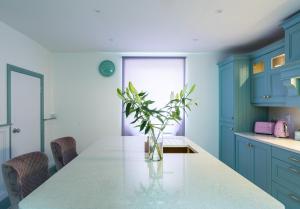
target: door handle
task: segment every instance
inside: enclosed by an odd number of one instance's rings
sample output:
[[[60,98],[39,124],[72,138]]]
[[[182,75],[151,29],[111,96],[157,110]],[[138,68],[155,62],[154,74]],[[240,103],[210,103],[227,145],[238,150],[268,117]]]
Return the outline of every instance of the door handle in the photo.
[[[21,129],[19,128],[13,128],[12,133],[20,133],[21,131]]]

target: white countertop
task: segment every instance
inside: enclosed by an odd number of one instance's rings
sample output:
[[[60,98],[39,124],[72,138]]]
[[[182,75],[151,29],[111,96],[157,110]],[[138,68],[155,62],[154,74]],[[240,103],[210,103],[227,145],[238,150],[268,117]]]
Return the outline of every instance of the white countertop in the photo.
[[[237,132],[234,134],[251,139],[260,142],[264,143],[277,147],[290,151],[300,154],[300,141],[297,141],[293,139],[285,138],[278,138],[271,135],[265,135],[252,133],[246,132]]]
[[[115,137],[100,140],[92,145],[23,200],[19,204],[19,209],[159,209],[247,209],[284,209],[283,205],[278,201],[230,168],[189,140],[183,137],[165,140],[165,144],[173,146],[189,145],[199,153],[193,154],[165,154],[162,162],[149,162],[144,160],[144,137]]]

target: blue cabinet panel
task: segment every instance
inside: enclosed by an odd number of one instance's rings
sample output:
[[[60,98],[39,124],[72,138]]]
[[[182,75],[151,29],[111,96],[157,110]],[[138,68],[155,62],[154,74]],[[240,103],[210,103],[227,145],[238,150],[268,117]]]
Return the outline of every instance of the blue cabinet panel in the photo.
[[[293,27],[286,28],[285,32],[285,36],[286,48],[285,47],[287,58],[287,62],[292,62],[300,60],[300,52],[299,48],[300,44],[300,23],[298,23],[292,26]]]
[[[300,154],[299,154],[282,149],[276,147],[272,147],[272,157],[280,160],[295,166],[300,167]]]
[[[270,193],[271,193],[271,146],[264,144],[252,141],[251,140],[250,145],[252,147],[251,151],[253,152],[253,168],[254,166],[253,182],[258,186],[264,190]]]
[[[220,106],[220,120],[223,121],[229,122],[233,122],[234,118],[234,70],[233,63],[229,63],[220,67],[220,101],[221,99],[222,103]]]
[[[252,153],[249,144],[249,140],[239,136],[236,136],[236,171],[238,172],[246,178],[251,181],[253,180],[253,172]]]
[[[291,188],[299,193],[300,193],[300,167],[294,166],[287,163],[279,160],[275,158],[273,158],[272,163],[272,180],[278,183],[279,184],[284,185],[289,188]]]
[[[235,139],[233,130],[233,126],[229,124],[222,124],[221,122],[220,127],[220,160],[229,166],[233,169],[235,169]]]
[[[274,197],[284,204],[286,209],[299,209],[300,207],[300,193],[298,193],[289,189],[284,186],[278,184],[274,182],[272,184],[272,196]]]
[[[266,76],[265,74],[261,74],[252,77],[252,99],[253,97],[252,102],[256,104],[262,104],[266,102],[266,100],[265,96],[267,95],[266,88]]]

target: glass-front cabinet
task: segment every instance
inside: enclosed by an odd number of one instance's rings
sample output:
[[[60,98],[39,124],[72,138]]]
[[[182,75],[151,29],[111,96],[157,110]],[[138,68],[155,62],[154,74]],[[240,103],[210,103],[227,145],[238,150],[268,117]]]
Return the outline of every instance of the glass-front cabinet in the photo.
[[[252,103],[259,104],[265,103],[266,101],[266,95],[268,94],[267,89],[266,81],[267,79],[267,74],[266,70],[267,58],[266,56],[260,56],[262,57],[258,57],[252,60]]]
[[[283,106],[284,104],[287,91],[281,79],[281,73],[285,65],[285,54],[284,49],[283,42],[279,42],[274,45],[268,46],[255,53],[251,61],[252,79],[252,103],[259,106]]]

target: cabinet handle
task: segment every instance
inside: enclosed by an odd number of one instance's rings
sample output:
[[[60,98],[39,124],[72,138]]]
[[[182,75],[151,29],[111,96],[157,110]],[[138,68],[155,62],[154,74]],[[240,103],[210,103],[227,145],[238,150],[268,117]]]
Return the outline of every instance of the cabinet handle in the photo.
[[[255,147],[254,146],[253,144],[249,143],[248,142],[248,147],[251,148]]]
[[[292,167],[290,167],[289,170],[290,171],[296,174],[300,175],[300,170],[296,169]]]
[[[264,99],[268,98],[266,96],[262,96],[263,100]]]
[[[300,163],[300,160],[294,157],[289,157],[288,159],[294,162]]]
[[[293,200],[300,203],[300,198],[293,194],[289,194],[288,196]]]

